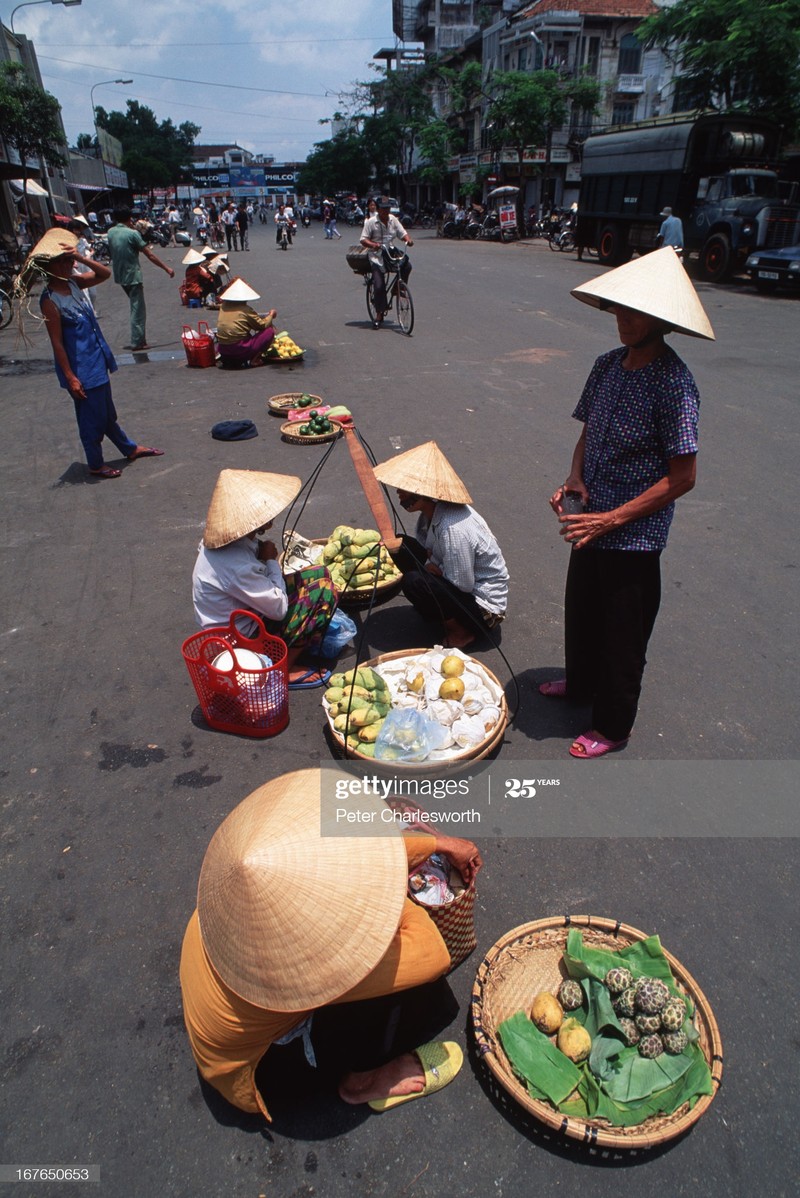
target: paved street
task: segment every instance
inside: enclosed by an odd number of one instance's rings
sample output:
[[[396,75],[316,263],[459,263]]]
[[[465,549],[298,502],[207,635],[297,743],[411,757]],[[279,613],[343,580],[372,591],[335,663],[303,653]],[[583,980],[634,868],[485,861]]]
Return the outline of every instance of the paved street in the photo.
[[[179,647],[194,629],[189,580],[210,494],[222,467],[275,470],[309,477],[325,450],[283,443],[265,401],[280,391],[306,390],[350,407],[377,459],[435,438],[465,481],[504,550],[513,581],[501,652],[479,653],[520,705],[497,761],[558,770],[586,716],[539,697],[537,682],[558,675],[566,553],[546,498],[565,476],[579,428],[569,417],[594,358],[616,344],[614,320],[571,299],[569,290],[602,268],[533,244],[450,243],[422,231],[413,250],[414,337],[368,324],[362,284],[344,263],[355,229],[327,244],[316,222],[287,254],[276,251],[273,229],[254,227],[250,251],[232,261],[307,354],[304,363],[234,373],[186,368],[180,325],[204,314],[180,308],[177,290],[184,250],[156,251],[179,271],[174,282],[144,261],[150,356],[128,356],[128,300],[113,282],[99,289],[99,320],[121,363],[113,389],[121,424],[136,441],[163,447],[166,456],[125,465],[120,480],[88,479],[70,403],[56,384],[46,337],[36,329],[29,350],[15,346],[12,329],[0,334],[0,383],[4,400],[1,660],[3,681],[2,1164],[99,1165],[102,1197],[522,1198],[530,1194],[776,1196],[795,1194],[792,1032],[797,1020],[795,840],[762,838],[761,805],[771,772],[747,774],[753,838],[731,839],[724,793],[702,791],[687,763],[681,794],[663,784],[665,763],[719,762],[732,769],[797,757],[797,541],[790,513],[796,505],[798,296],[759,296],[746,282],[698,288],[718,337],[714,344],[677,336],[670,340],[695,374],[702,395],[698,487],[680,500],[663,564],[664,591],[634,736],[615,768],[643,762],[671,823],[663,837],[635,827],[612,838],[585,837],[595,780],[612,762],[579,763],[586,779],[569,792],[569,835],[521,838],[483,838],[477,914],[478,951],[450,979],[462,1008],[451,1034],[467,1048],[470,990],[480,956],[503,932],[529,920],[569,912],[610,916],[655,933],[697,979],[713,1007],[725,1047],[724,1083],[709,1111],[684,1140],[652,1155],[605,1157],[547,1133],[499,1093],[473,1052],[453,1085],[437,1097],[379,1116],[321,1101],[279,1109],[269,1130],[218,1101],[199,1082],[183,1029],[176,967],[204,852],[217,824],[256,786],[280,773],[331,759],[317,692],[292,692],[289,728],[272,741],[212,733],[202,721]],[[338,523],[373,524],[344,445],[338,443],[314,485],[298,527],[306,536],[324,536]],[[365,628],[363,656],[426,643],[426,631],[400,597],[375,612]],[[681,838],[679,810],[704,803],[714,822],[714,838]],[[229,445],[209,437],[216,420],[255,419],[259,438]],[[38,1196],[74,1190],[17,1185],[0,1192]]]

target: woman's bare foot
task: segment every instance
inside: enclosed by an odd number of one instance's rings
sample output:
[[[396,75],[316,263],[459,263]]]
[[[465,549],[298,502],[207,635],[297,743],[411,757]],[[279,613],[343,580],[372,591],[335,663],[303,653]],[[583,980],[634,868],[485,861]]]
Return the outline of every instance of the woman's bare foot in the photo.
[[[348,1104],[355,1105],[392,1096],[398,1096],[421,1092],[425,1086],[425,1075],[421,1062],[414,1052],[401,1055],[380,1068],[363,1072],[352,1072],[344,1076],[339,1086],[339,1096]]]

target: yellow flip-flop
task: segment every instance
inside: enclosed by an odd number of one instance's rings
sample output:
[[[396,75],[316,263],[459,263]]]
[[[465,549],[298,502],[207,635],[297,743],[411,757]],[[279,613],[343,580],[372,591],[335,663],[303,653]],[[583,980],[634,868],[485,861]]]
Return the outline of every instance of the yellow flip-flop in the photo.
[[[377,1112],[381,1112],[415,1099],[427,1096],[441,1090],[455,1078],[463,1063],[463,1052],[456,1042],[429,1042],[413,1050],[423,1066],[425,1081],[424,1088],[418,1092],[368,1101],[369,1108]]]

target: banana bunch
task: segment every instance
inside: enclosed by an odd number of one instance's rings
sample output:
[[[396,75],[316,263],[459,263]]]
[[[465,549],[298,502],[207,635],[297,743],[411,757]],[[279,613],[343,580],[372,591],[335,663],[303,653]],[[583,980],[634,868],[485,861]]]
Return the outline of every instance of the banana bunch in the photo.
[[[282,359],[290,359],[298,357],[302,355],[304,351],[296,344],[286,331],[282,331],[274,337],[267,351],[268,356],[275,357]]]
[[[344,737],[348,748],[369,757],[374,756],[376,740],[383,722],[391,707],[390,693],[387,684],[376,671],[368,666],[355,670],[332,674],[324,696],[324,703],[333,722],[334,730]]]
[[[324,547],[322,560],[328,567],[334,587],[339,591],[365,593],[373,589],[376,583],[393,580],[401,575],[380,539],[380,535],[375,529],[358,529],[342,525],[336,527]]]

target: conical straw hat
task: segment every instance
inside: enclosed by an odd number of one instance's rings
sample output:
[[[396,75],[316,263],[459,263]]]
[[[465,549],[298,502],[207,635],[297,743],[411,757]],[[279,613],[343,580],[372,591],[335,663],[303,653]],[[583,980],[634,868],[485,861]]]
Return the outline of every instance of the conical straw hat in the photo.
[[[252,532],[277,516],[299,493],[302,483],[298,477],[256,471],[224,469],[220,474],[212,496],[207,515],[203,541],[207,548],[218,549]]]
[[[715,335],[699,298],[673,247],[665,247],[638,258],[572,290],[571,294],[576,298],[596,308],[604,309],[618,305],[658,318],[675,330],[696,337],[714,340]]]
[[[199,253],[204,257],[213,257],[217,255],[217,250],[209,246],[205,246]]]
[[[227,260],[220,256],[206,259],[206,268],[210,273],[215,274],[222,269],[227,269]]]
[[[220,301],[242,301],[255,300],[260,298],[259,294],[254,291],[244,280],[237,277],[219,297]]]
[[[45,263],[61,256],[66,252],[76,248],[79,240],[75,234],[67,229],[53,227],[33,246],[26,259],[15,283],[15,292],[21,296],[27,295],[28,291],[46,272]]]
[[[375,476],[382,483],[432,499],[459,504],[467,504],[473,502],[465,486],[435,442],[430,441],[373,467]]]
[[[407,887],[408,862],[401,835],[386,823],[384,836],[322,836],[321,828],[320,770],[312,769],[288,773],[260,787],[234,809],[217,830],[206,853],[199,880],[197,904],[201,937],[210,961],[224,982],[237,994],[257,1006],[280,1011],[311,1010],[340,997],[366,977],[384,955],[399,925]],[[358,796],[358,810],[374,811],[377,821],[383,804],[374,796]]]
[[[182,259],[182,264],[188,265],[204,263],[205,261],[203,254],[192,248],[187,251],[187,252]]]

